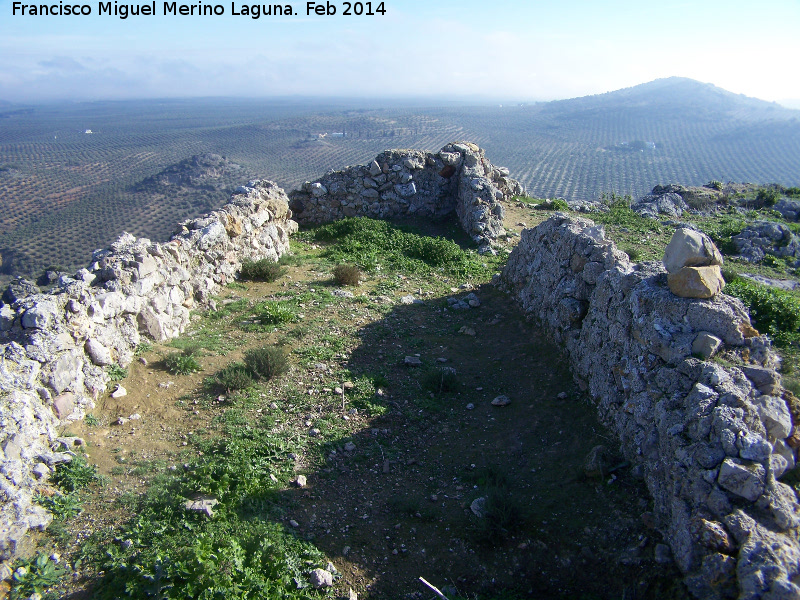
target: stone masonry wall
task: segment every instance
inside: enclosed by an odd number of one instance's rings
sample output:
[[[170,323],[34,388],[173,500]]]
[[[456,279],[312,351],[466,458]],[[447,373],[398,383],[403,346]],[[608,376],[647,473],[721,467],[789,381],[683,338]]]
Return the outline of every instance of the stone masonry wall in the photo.
[[[159,341],[179,335],[188,324],[191,307],[208,304],[219,285],[231,281],[245,259],[277,258],[288,250],[289,235],[297,230],[284,191],[270,181],[254,181],[238,189],[227,205],[205,216],[182,223],[178,232],[165,244],[124,234],[108,249],[95,252],[90,267],[77,272],[74,278],[62,277],[53,292],[19,296],[0,307],[0,541],[0,561],[18,554],[29,529],[44,529],[53,518],[32,500],[40,480],[46,478],[58,462],[70,460],[71,438],[56,438],[56,429],[61,420],[79,419],[106,390],[109,379],[104,368],[114,364],[124,367],[131,363],[142,334]]]
[[[706,300],[679,298],[668,290],[664,266],[659,263],[632,264],[591,220],[569,218],[559,212],[543,224],[524,231],[501,276],[499,284],[515,296],[527,314],[539,321],[566,348],[577,382],[592,395],[602,419],[616,432],[634,473],[643,475],[653,498],[658,525],[691,592],[698,598],[800,598],[800,546],[798,539],[800,508],[793,489],[777,479],[793,466],[799,440],[797,399],[782,389],[768,340],[753,329],[746,310],[739,300],[722,294]],[[692,357],[694,342],[711,334],[751,362],[739,369]]]
[[[349,167],[340,171],[332,171],[314,182],[306,182],[300,189],[290,193],[292,212],[301,224],[325,223],[345,217],[364,216],[383,219],[401,216],[442,217],[455,213],[463,229],[485,250],[503,233],[503,208],[499,201],[524,193],[521,184],[510,178],[507,169],[493,166],[486,158],[483,150],[474,144],[463,142],[448,144],[437,153],[408,150],[388,150],[378,155],[369,165]]]

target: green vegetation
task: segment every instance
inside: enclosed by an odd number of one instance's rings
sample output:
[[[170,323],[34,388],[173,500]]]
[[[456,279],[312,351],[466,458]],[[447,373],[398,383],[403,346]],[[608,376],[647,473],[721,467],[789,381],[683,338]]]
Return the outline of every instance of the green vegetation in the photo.
[[[253,424],[246,408],[246,398],[222,413],[211,436],[194,439],[202,455],[181,475],[172,475],[167,472],[154,478],[144,496],[129,498],[127,511],[134,516],[110,534],[117,542],[106,539],[107,533],[98,530],[92,543],[84,549],[85,559],[103,573],[93,597],[101,599],[158,597],[163,599],[260,598],[293,599],[322,597],[309,586],[307,575],[312,568],[325,566],[324,557],[314,546],[301,540],[274,521],[284,517],[277,476],[284,480],[293,472],[289,451],[300,452],[300,447],[288,435],[272,433],[273,418],[265,416]],[[200,493],[220,501],[213,508],[213,516],[187,510],[184,506],[187,499],[197,498]]]
[[[728,282],[724,290],[726,294],[740,298],[748,308],[754,326],[761,332],[770,334],[777,346],[797,345],[800,340],[800,299],[789,293],[753,282],[741,277]]]
[[[73,456],[72,461],[59,463],[51,476],[50,481],[64,491],[69,493],[78,491],[89,486],[90,484],[100,482],[101,480],[94,465],[90,465],[83,456],[78,454]]]
[[[67,569],[56,563],[46,553],[42,553],[33,559],[20,561],[15,565],[15,570],[12,577],[12,588],[9,596],[10,600],[20,600],[28,598],[34,594],[40,594],[50,587],[56,584],[67,573]]]
[[[244,356],[244,363],[255,375],[265,380],[269,380],[273,378],[279,377],[284,374],[289,370],[290,366],[286,352],[280,348],[272,347],[262,347],[264,348],[252,349],[247,351]]]
[[[332,271],[335,280],[338,285],[349,286],[355,286],[359,284],[362,274],[359,268],[353,265],[339,264]]]
[[[265,301],[256,305],[251,313],[244,319],[239,321],[239,326],[246,331],[263,331],[272,327],[295,322],[300,319],[289,303],[284,301]]]
[[[363,217],[343,219],[317,228],[312,234],[315,240],[330,244],[322,255],[336,262],[352,262],[367,271],[382,271],[412,273],[426,273],[433,269],[454,274],[474,274],[485,271],[477,255],[463,250],[454,242],[444,238],[423,236],[385,222]]]
[[[762,188],[758,190],[756,197],[756,202],[758,206],[771,207],[775,205],[779,199],[781,195],[780,191],[774,188]]]
[[[151,343],[147,341],[141,341],[137,346],[134,352],[134,356],[140,356],[146,353],[152,351],[153,347]]]
[[[259,281],[274,282],[285,274],[287,269],[279,264],[268,259],[264,258],[257,261],[246,260],[242,262],[240,278],[246,281]]]
[[[174,375],[188,375],[203,370],[196,358],[196,350],[192,349],[186,349],[182,352],[169,354],[164,360],[165,368]]]
[[[236,362],[230,364],[216,373],[212,378],[206,380],[206,387],[211,390],[216,389],[221,389],[228,393],[243,390],[255,385],[254,379],[250,370],[245,364]]]
[[[115,382],[120,381],[128,376],[128,370],[119,366],[120,365],[113,364],[107,367],[106,371],[111,381]]]
[[[638,215],[630,207],[630,196],[622,198],[613,194],[603,199],[608,199],[610,208],[609,212],[592,214],[593,220],[600,223],[622,227],[631,232],[640,233],[646,233],[651,232],[658,233],[662,233],[665,228],[659,221]]]

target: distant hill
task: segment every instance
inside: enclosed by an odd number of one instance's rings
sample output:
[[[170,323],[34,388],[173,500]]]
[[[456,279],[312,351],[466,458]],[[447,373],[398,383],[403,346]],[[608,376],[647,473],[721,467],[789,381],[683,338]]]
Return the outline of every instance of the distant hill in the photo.
[[[547,103],[546,112],[565,114],[587,111],[618,110],[640,110],[654,112],[698,110],[706,116],[717,116],[726,115],[735,119],[758,120],[787,119],[799,116],[797,113],[778,104],[730,92],[716,86],[681,77],[669,77],[607,93]]]
[[[419,103],[348,101],[207,99],[86,103],[0,109],[0,163],[0,273],[35,273],[48,265],[81,266],[94,249],[108,244],[124,231],[158,240],[168,236],[177,221],[222,205],[230,188],[253,178],[270,178],[289,190],[332,169],[365,163],[387,148],[409,148],[436,151],[451,140],[469,140],[482,146],[493,163],[504,166],[535,196],[593,200],[608,192],[641,196],[658,184],[702,185],[711,180],[800,186],[800,112],[689,79],[672,77],[600,95],[520,106],[466,106],[449,103],[427,107]],[[223,166],[212,163],[226,156]]]
[[[789,185],[800,184],[800,112],[769,102],[732,93],[712,85],[684,78],[673,77],[603,94],[533,105],[479,110],[461,120],[464,127],[498,164],[504,164],[524,183],[532,194],[545,197],[560,196],[570,199],[592,199],[607,191],[640,196],[657,184],[676,183],[699,186],[713,179],[724,181],[773,182]]]

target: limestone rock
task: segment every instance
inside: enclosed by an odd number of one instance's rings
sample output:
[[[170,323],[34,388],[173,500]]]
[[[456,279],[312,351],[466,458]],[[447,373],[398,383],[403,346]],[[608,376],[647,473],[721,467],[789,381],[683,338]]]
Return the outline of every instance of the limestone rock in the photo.
[[[669,273],[668,278],[668,285],[671,292],[677,296],[685,298],[711,298],[719,293],[725,285],[719,265],[698,267],[686,266],[675,273]]]
[[[792,431],[792,422],[791,415],[785,401],[781,398],[767,395],[761,395],[754,400],[758,408],[758,413],[771,439],[782,440],[790,436]]]
[[[184,505],[186,510],[194,512],[199,512],[205,514],[211,518],[214,514],[213,508],[219,503],[218,499],[211,496],[197,495],[197,496],[186,501]]]
[[[310,574],[310,581],[314,588],[319,589],[333,586],[333,574],[325,569],[316,568]]]
[[[113,358],[109,349],[97,340],[93,338],[86,340],[85,349],[94,364],[100,366],[106,366],[113,363]]]
[[[684,227],[680,227],[675,232],[665,250],[663,262],[668,272],[672,274],[678,273],[683,267],[698,267],[718,265],[723,265],[722,255],[711,240],[706,234]]]
[[[511,403],[511,399],[505,395],[499,395],[492,400],[491,403],[492,406],[501,407],[507,406]]]
[[[53,406],[57,416],[62,419],[70,415],[75,410],[75,395],[71,392],[66,392],[55,397],[53,401]]]
[[[756,500],[764,491],[766,473],[764,467],[758,463],[746,462],[735,459],[725,458],[720,469],[718,481],[720,486],[727,490],[752,502]]]
[[[697,336],[692,343],[692,354],[700,357],[703,359],[707,359],[713,356],[722,344],[722,340],[718,337],[708,332],[702,331]]]

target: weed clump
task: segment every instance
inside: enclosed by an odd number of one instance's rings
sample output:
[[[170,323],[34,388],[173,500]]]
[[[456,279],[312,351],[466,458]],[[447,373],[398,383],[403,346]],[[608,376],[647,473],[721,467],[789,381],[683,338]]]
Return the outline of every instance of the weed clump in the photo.
[[[266,380],[278,377],[286,373],[289,369],[290,364],[286,353],[281,349],[274,347],[266,347],[247,351],[244,356],[244,363],[255,375]]]
[[[459,382],[457,376],[456,370],[451,367],[440,367],[442,368],[428,370],[423,374],[421,382],[423,389],[437,394],[454,392],[459,389]]]
[[[51,477],[51,482],[56,485],[64,491],[70,493],[84,488],[93,483],[101,481],[95,466],[87,463],[86,459],[79,455],[75,455],[70,462],[63,463],[59,463],[56,468],[54,473]]]
[[[241,363],[232,363],[215,374],[209,381],[207,386],[211,388],[221,388],[227,393],[246,389],[254,385],[254,381],[251,372],[245,364]]]
[[[16,600],[33,596],[40,596],[48,588],[58,583],[64,575],[68,572],[67,568],[54,562],[46,553],[41,553],[34,559],[21,561],[15,565],[15,570],[12,577],[12,587],[9,598]]]
[[[253,320],[262,325],[280,325],[285,323],[294,322],[298,319],[297,315],[284,303],[271,301],[266,301],[257,305],[253,313]]]
[[[176,353],[172,353],[164,359],[164,365],[169,372],[174,375],[188,375],[202,370],[202,368],[195,358],[196,352],[193,348],[187,348],[182,352]]]
[[[109,377],[112,382],[120,381],[128,376],[128,370],[119,366],[120,365],[113,364],[108,367],[106,371]]]
[[[277,263],[265,258],[257,261],[247,260],[243,261],[240,273],[240,279],[248,281],[260,281],[273,282],[280,278],[287,272],[286,268]]]
[[[332,272],[335,280],[338,285],[355,286],[359,284],[362,274],[359,268],[353,265],[339,264],[334,268]]]
[[[800,301],[788,292],[772,288],[738,277],[728,283],[724,293],[741,299],[748,308],[754,325],[760,330],[772,336],[777,346],[786,346],[800,343]]]

